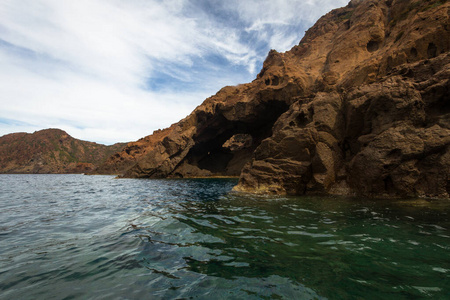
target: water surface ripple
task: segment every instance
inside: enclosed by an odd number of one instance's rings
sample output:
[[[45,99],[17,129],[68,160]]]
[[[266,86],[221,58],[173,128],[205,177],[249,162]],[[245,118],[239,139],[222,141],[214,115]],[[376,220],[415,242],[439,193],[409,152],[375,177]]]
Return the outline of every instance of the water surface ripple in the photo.
[[[450,299],[450,201],[401,200],[391,201],[329,197],[251,197],[229,193],[237,181],[230,179],[153,180],[115,179],[110,176],[54,175],[0,175],[0,299]]]

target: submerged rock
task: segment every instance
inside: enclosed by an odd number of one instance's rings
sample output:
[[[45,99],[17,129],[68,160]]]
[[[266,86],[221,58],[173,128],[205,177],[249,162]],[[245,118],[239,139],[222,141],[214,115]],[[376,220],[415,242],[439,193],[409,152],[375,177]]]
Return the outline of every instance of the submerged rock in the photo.
[[[241,176],[236,191],[256,193],[291,194],[320,193],[393,197],[415,196],[448,198],[450,193],[450,63],[449,2],[440,0],[417,1],[411,0],[353,0],[345,7],[334,10],[322,17],[305,35],[299,44],[285,53],[270,51],[261,71],[253,82],[233,87],[225,87],[215,95],[207,99],[189,115],[160,136],[142,156],[135,156],[136,162],[123,173],[125,177],[161,178],[166,177],[226,176]]]

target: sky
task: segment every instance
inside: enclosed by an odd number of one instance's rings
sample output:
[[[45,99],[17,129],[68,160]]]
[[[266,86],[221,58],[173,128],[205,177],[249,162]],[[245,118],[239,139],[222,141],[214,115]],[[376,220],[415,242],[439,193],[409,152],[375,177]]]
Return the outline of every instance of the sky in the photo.
[[[48,128],[61,128],[75,138],[106,144],[133,141],[150,134],[155,130],[165,128],[185,117],[204,100],[225,86],[250,82],[256,77],[269,50],[286,51],[298,44],[304,33],[318,18],[332,9],[346,5],[348,0],[78,0],[0,0],[0,136],[14,132],[32,132]]]

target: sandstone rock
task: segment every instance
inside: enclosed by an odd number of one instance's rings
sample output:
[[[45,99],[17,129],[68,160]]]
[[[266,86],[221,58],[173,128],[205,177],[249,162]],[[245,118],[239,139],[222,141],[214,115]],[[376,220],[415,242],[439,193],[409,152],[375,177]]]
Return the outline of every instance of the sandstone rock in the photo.
[[[135,165],[138,160],[150,151],[154,149],[155,145],[163,139],[173,130],[175,126],[173,126],[163,130],[158,130],[154,131],[152,135],[147,136],[135,142],[131,142],[126,145],[120,152],[115,153],[109,157],[100,165],[90,172],[88,174],[109,174],[120,175],[127,171],[130,168]]]
[[[235,87],[225,87],[215,95],[207,99],[188,116],[155,142],[144,155],[136,158],[136,163],[124,173],[124,177],[150,177],[241,176],[236,191],[256,193],[291,194],[320,193],[393,197],[419,196],[448,198],[450,191],[449,139],[450,133],[450,65],[449,2],[440,0],[351,0],[349,5],[326,14],[308,31],[298,45],[284,53],[271,50],[261,71],[253,82]]]
[[[444,129],[437,125],[427,128],[414,128],[403,124],[397,127],[391,128],[379,135],[358,153],[350,162],[348,166],[348,183],[355,190],[368,195],[382,195],[386,196],[397,195],[404,197],[408,196],[437,197],[448,197],[450,161],[448,159],[450,143],[450,130]]]
[[[234,135],[221,146],[226,149],[227,149],[232,152],[234,152],[242,150],[248,148],[252,146],[253,140],[252,136],[248,134],[237,134],[235,135]]]

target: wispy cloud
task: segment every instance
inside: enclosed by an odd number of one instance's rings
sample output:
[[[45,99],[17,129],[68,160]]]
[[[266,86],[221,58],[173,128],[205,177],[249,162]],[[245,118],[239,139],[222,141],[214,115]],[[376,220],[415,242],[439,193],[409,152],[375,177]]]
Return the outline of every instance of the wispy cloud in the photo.
[[[204,0],[127,0],[20,0],[3,0],[0,4],[0,120],[10,120],[0,123],[0,135],[17,131],[32,131],[50,127],[58,127],[78,138],[106,143],[135,140],[149,134],[155,129],[166,127],[184,117],[196,106],[223,86],[247,82],[255,77],[270,47],[284,52],[298,42],[307,28],[321,15],[332,8],[345,5],[348,0],[313,0],[307,1],[285,0],[208,1]]]

